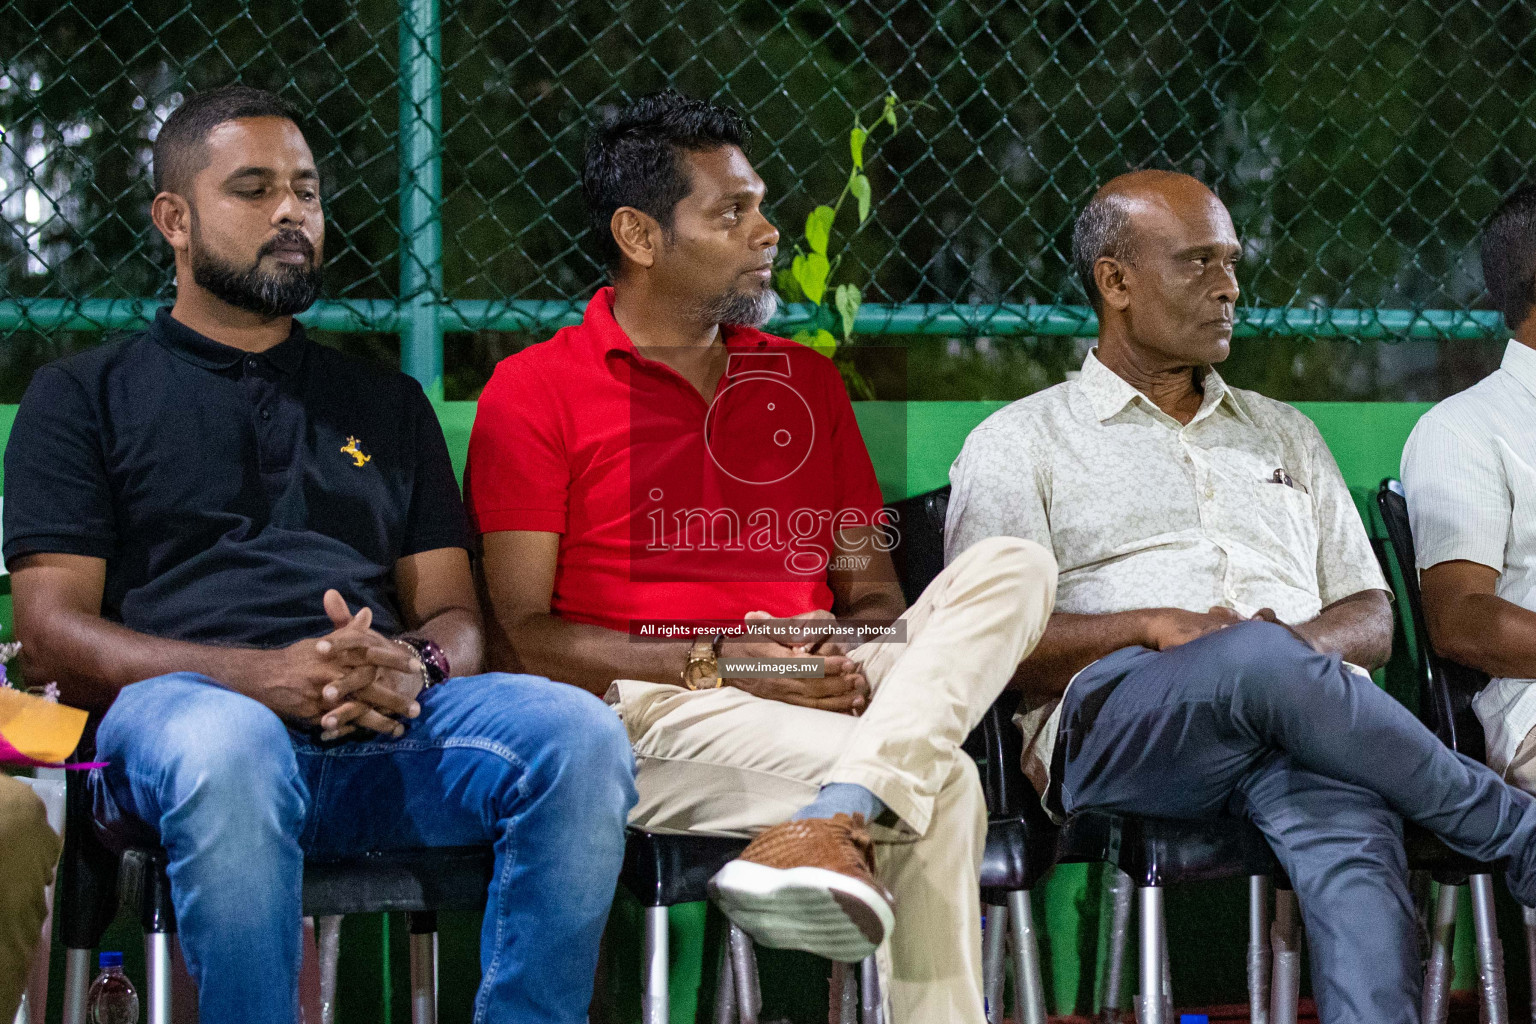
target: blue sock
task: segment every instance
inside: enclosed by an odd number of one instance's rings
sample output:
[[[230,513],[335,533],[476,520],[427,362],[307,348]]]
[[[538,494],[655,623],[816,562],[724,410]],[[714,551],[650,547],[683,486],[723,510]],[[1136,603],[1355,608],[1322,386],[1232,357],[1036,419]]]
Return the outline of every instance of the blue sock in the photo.
[[[839,813],[862,815],[867,823],[872,823],[886,811],[886,807],[880,799],[868,789],[855,784],[833,783],[822,787],[814,801],[802,808],[791,816],[791,820],[819,818],[830,818]]]

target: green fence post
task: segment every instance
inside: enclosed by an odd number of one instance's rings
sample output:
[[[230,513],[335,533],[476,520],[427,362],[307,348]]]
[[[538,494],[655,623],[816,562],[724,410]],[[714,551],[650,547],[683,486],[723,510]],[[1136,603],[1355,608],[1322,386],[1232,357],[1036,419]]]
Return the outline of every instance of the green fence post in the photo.
[[[437,0],[402,0],[398,33],[400,54],[400,103],[398,148],[400,172],[400,240],[401,368],[417,380],[434,402],[443,400],[443,364],[439,298],[442,292],[441,63],[441,30]]]

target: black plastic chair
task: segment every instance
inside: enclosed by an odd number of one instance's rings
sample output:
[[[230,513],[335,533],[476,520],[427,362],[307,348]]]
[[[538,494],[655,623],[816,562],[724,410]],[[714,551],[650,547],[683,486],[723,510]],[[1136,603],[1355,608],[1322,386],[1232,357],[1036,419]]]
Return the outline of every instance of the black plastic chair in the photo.
[[[1004,963],[1011,953],[1014,966],[1018,1024],[1044,1024],[1046,1018],[1037,939],[1032,917],[1030,892],[1055,863],[1057,832],[1021,770],[1022,736],[1012,720],[1020,695],[1008,690],[997,701],[965,743],[965,750],[977,761],[988,810],[988,829],[980,875],[982,902],[986,906],[983,961],[983,981],[989,1022],[1003,1020]],[[947,486],[890,505],[901,541],[891,554],[909,606],[944,568],[944,528],[951,488]]]
[[[66,949],[63,1024],[85,1024],[86,997],[90,980],[90,955],[121,906],[137,913],[146,937],[146,1019],[149,1024],[171,1024],[171,941],[177,930],[163,848],[134,846],[118,857],[99,842],[92,819],[88,788],[80,773],[70,772],[67,782],[65,839],[56,898],[61,939]],[[412,1024],[433,1024],[436,1020],[437,933],[436,911],[483,909],[493,868],[493,849],[489,846],[432,848],[377,852],[342,860],[311,860],[304,863],[303,912],[327,922],[333,930],[344,914],[408,911],[410,915]],[[333,956],[321,956],[322,992],[334,991],[335,963]]]
[[[1422,1003],[1425,1024],[1443,1024],[1447,1017],[1458,887],[1470,885],[1484,1020],[1502,1024],[1508,1020],[1502,947],[1495,921],[1493,874],[1503,865],[1483,864],[1456,853],[1422,827],[1405,823],[1405,846],[1411,870],[1428,870],[1441,886],[1431,925],[1431,942]],[[1407,503],[1400,481],[1387,477],[1377,489],[1376,502],[1403,588],[1399,608],[1412,632],[1420,720],[1451,749],[1481,762],[1486,760],[1485,738],[1470,702],[1488,681],[1487,675],[1438,656],[1430,641],[1423,606]],[[1536,926],[1536,913],[1526,910],[1528,943]],[[1383,557],[1383,571],[1392,579],[1392,568]]]

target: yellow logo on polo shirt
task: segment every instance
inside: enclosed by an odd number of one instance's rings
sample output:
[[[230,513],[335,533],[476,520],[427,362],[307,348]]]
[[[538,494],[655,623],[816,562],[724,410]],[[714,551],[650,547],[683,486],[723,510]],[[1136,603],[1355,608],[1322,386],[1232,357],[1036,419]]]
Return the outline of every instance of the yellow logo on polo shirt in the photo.
[[[353,459],[355,467],[362,467],[371,460],[371,456],[363,453],[358,447],[359,443],[355,437],[349,436],[347,440],[347,444],[340,449],[341,453],[348,455]]]

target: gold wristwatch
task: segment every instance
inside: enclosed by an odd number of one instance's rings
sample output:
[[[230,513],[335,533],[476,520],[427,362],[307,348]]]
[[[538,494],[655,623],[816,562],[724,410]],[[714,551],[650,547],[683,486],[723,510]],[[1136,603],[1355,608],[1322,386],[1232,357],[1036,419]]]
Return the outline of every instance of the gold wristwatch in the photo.
[[[718,671],[718,656],[724,635],[718,634],[712,639],[698,639],[691,646],[685,666],[681,673],[682,685],[691,690],[718,687],[723,683]]]

